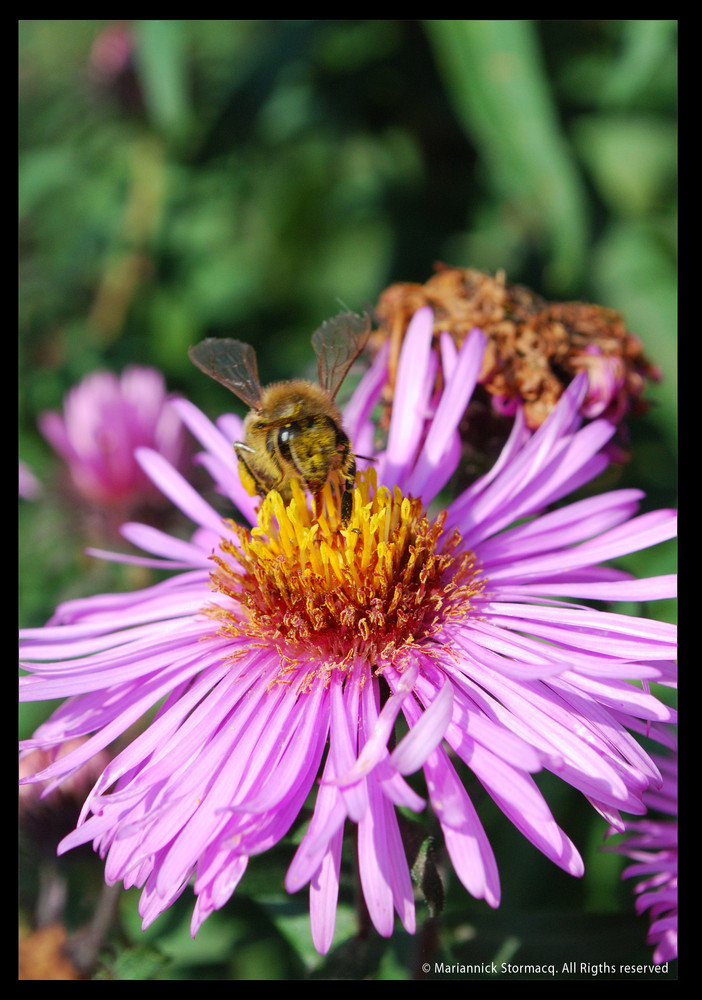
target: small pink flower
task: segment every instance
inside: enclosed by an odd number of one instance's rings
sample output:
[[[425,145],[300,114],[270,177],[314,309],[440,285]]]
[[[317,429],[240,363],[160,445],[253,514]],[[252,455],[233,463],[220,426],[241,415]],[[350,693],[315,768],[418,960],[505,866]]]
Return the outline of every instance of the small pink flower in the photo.
[[[134,454],[136,448],[147,447],[159,453],[176,468],[181,467],[186,453],[184,426],[177,410],[167,395],[163,376],[154,369],[134,366],[126,368],[120,378],[109,372],[98,371],[87,376],[67,394],[62,412],[46,412],[39,419],[39,427],[46,439],[67,464],[73,485],[79,494],[91,504],[132,510],[144,503],[163,503],[163,496],[144,472]]]
[[[626,820],[624,839],[612,849],[636,862],[625,870],[622,877],[639,879],[635,887],[637,913],[641,914],[648,910],[650,919],[648,943],[655,946],[653,962],[660,964],[676,959],[678,954],[678,822],[677,757],[655,757],[663,778],[662,787],[645,792],[643,799],[651,814],[639,820]]]
[[[32,500],[36,499],[41,493],[42,488],[40,482],[30,467],[23,461],[19,459],[19,478],[18,489],[19,497],[23,499]]]

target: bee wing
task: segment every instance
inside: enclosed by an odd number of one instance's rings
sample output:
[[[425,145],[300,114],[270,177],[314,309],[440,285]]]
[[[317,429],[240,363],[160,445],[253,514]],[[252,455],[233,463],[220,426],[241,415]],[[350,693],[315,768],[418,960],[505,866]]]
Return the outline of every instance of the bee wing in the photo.
[[[205,373],[228,388],[250,407],[258,411],[261,406],[261,389],[258,375],[256,355],[252,346],[232,339],[209,338],[190,348],[189,355],[194,364]]]
[[[326,321],[316,330],[312,337],[312,344],[318,357],[320,385],[334,398],[349,369],[364,348],[371,330],[370,316],[345,313]]]

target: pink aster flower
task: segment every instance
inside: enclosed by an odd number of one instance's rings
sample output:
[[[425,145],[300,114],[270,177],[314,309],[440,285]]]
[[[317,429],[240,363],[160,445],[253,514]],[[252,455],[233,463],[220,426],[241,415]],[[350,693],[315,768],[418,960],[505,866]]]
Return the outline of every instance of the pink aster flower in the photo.
[[[153,368],[133,366],[125,369],[120,377],[105,371],[95,372],[87,376],[65,396],[63,413],[52,411],[40,415],[39,427],[46,439],[67,464],[73,485],[79,495],[92,504],[121,510],[134,509],[143,503],[163,502],[163,497],[135,458],[135,448],[147,447],[159,452],[176,468],[181,467],[186,453],[184,426],[176,409],[167,395],[163,376]]]
[[[18,494],[21,499],[33,500],[40,496],[42,488],[40,482],[30,467],[23,461],[19,459],[19,469]]]
[[[660,964],[677,958],[678,900],[677,875],[678,870],[677,775],[677,757],[655,757],[663,778],[662,788],[648,790],[644,795],[644,802],[654,814],[638,820],[627,820],[624,840],[612,849],[636,862],[624,871],[622,878],[639,878],[634,890],[637,896],[636,909],[639,914],[649,911],[650,923],[648,943],[655,946],[654,962]]]
[[[255,525],[251,530],[222,519],[161,454],[141,449],[138,460],[157,485],[197,526],[188,542],[143,525],[126,524],[123,534],[171,577],[145,590],[72,601],[61,606],[46,627],[23,632],[23,699],[68,699],[23,747],[44,748],[92,733],[86,743],[32,777],[59,782],[156,708],[150,724],[110,761],[87,798],[77,828],[60,843],[61,853],[89,841],[105,859],[107,882],[141,887],[140,912],[146,927],[191,884],[196,897],[192,933],[233,894],[251,858],[283,839],[312,792],[314,810],[285,878],[288,892],[309,886],[312,938],[322,954],[333,942],[344,821],[355,824],[359,880],[370,918],[381,936],[393,933],[395,913],[409,933],[416,927],[413,890],[396,809],[435,811],[454,870],[469,892],[496,907],[501,893],[492,847],[455,764],[462,760],[521,834],[573,876],[584,870],[577,848],[557,824],[532,775],[548,769],[578,790],[619,830],[622,812],[643,814],[645,790],[660,783],[659,769],[635,738],[671,720],[673,713],[648,690],[649,682],[673,683],[674,630],[672,625],[591,607],[589,602],[648,601],[673,595],[673,578],[633,579],[603,562],[655,544],[674,534],[674,511],[636,514],[642,494],[629,488],[553,506],[604,470],[603,448],[615,427],[601,420],[582,426],[579,412],[588,384],[578,376],[538,432],[528,432],[521,411],[497,464],[437,515],[428,513],[456,468],[460,453],[458,426],[478,379],[486,338],[476,329],[458,350],[448,336],[441,338],[444,389],[436,398],[431,311],[417,311],[403,345],[387,442],[379,449],[370,417],[386,379],[387,352],[381,350],[344,411],[344,424],[357,453],[373,460],[358,476],[352,519],[344,526],[330,486],[318,521],[299,489],[287,506],[272,492],[259,509],[240,483],[231,444],[241,437],[241,420],[228,414],[214,424],[185,400],[174,405],[205,450],[200,460],[224,495]],[[406,780],[423,771],[423,795]]]

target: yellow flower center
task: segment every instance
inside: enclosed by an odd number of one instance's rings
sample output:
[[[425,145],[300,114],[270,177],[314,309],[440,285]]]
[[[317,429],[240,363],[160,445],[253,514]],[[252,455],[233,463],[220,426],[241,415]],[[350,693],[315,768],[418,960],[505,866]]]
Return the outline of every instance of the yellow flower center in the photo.
[[[237,611],[219,603],[210,612],[220,622],[219,634],[247,637],[249,646],[277,646],[285,671],[314,663],[313,674],[347,667],[358,654],[380,671],[387,662],[402,670],[408,651],[418,643],[430,641],[448,621],[465,616],[483,584],[472,552],[460,552],[458,531],[444,539],[445,511],[431,524],[419,500],[385,488],[377,489],[374,469],[358,473],[352,517],[346,526],[340,521],[339,504],[329,483],[325,488],[323,509],[318,519],[312,516],[300,487],[293,484],[293,497],[287,507],[275,490],[263,500],[257,526],[250,530],[231,523],[239,543],[223,541],[211,576],[214,590],[231,598]]]

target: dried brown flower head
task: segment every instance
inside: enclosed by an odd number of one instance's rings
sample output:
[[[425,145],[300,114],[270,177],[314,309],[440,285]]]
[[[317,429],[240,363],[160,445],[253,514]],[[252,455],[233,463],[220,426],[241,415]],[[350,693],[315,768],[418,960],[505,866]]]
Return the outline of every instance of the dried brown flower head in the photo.
[[[641,397],[647,381],[659,379],[659,371],[646,360],[639,339],[628,330],[620,313],[602,306],[577,302],[549,302],[523,286],[507,284],[503,271],[494,276],[476,270],[437,265],[437,273],[424,284],[400,283],[389,286],[381,295],[375,310],[377,327],[372,340],[377,348],[387,337],[391,341],[390,380],[387,399],[391,402],[396,361],[409,320],[420,307],[428,305],[434,310],[434,332],[448,331],[459,346],[472,328],[480,327],[489,340],[480,381],[497,415],[510,416],[522,402],[528,426],[533,429],[540,426],[576,373],[587,370],[591,385],[583,405],[583,416],[590,418],[602,416],[618,424],[625,415],[640,413],[648,406]]]

